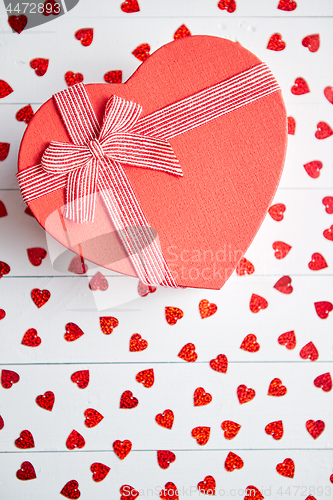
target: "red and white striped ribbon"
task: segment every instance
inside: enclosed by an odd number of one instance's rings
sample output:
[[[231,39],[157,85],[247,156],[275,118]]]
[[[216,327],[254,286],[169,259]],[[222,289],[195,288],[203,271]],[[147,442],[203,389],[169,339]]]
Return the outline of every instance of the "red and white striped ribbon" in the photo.
[[[113,223],[121,239],[125,249],[141,281],[147,284],[159,284],[171,287],[177,287],[175,280],[136,197],[122,164],[162,171],[173,175],[182,176],[181,167],[168,140],[280,90],[274,77],[266,65],[262,63],[240,74],[142,118],[142,106],[113,95],[107,103],[102,126],[98,122],[84,85],[79,84],[57,94],[54,97],[72,143],[52,142],[43,154],[41,165],[30,167],[17,174],[24,200],[28,203],[58,189],[66,188],[66,217],[79,223],[94,221],[96,196],[99,191]]]

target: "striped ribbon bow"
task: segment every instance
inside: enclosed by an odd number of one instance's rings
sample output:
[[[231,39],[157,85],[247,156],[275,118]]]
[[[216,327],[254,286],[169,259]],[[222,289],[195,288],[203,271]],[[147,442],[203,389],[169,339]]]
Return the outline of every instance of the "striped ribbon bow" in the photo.
[[[170,287],[177,287],[175,280],[144,214],[123,168],[123,164],[155,170],[182,177],[182,169],[168,140],[280,90],[274,77],[266,65],[262,63],[231,78],[146,116],[141,118],[142,109],[140,105],[113,95],[107,103],[102,126],[98,121],[84,85],[79,84],[57,94],[54,98],[72,143],[51,142],[42,157],[41,164],[27,168],[17,174],[24,200],[28,203],[59,189],[66,189],[66,200],[65,217],[79,223],[93,222],[97,192],[99,192],[116,230],[139,278],[144,284],[158,284]]]

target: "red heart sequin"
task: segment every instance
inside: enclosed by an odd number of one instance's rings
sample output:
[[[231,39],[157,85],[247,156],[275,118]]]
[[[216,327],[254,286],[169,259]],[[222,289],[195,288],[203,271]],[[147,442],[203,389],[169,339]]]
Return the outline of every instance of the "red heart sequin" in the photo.
[[[167,323],[171,325],[175,325],[177,323],[178,319],[180,319],[182,318],[184,314],[182,310],[176,307],[165,307],[165,316]]]
[[[134,13],[140,11],[139,2],[138,4],[137,0],[125,0],[121,5],[121,10],[126,13]]]
[[[121,486],[120,491],[121,495],[120,500],[134,500],[139,496],[139,492],[134,488],[131,486],[126,484]]]
[[[193,428],[191,432],[192,437],[196,439],[197,443],[200,445],[204,445],[208,442],[210,435],[210,427],[200,426]]]
[[[283,424],[281,420],[277,421],[271,422],[265,426],[265,431],[268,435],[272,435],[272,437],[276,440],[280,440],[283,436]]]
[[[92,277],[92,278],[89,283],[89,288],[93,291],[102,290],[100,291],[105,291],[107,290],[109,285],[107,280],[103,275],[102,273],[98,272]]]
[[[256,294],[252,294],[249,305],[251,312],[256,313],[258,313],[262,308],[263,310],[266,309],[268,307],[268,303],[265,298],[262,297]]]
[[[153,369],[147,369],[139,372],[136,376],[136,381],[143,384],[145,388],[146,387],[149,388],[153,386],[154,382],[154,373]]]
[[[296,122],[294,118],[292,117],[288,117],[288,134],[291,135],[295,135],[296,126]]]
[[[256,352],[260,349],[260,345],[257,341],[257,339],[256,335],[252,334],[248,334],[244,339],[240,347],[242,349],[249,352]]]
[[[230,472],[234,471],[236,469],[241,469],[244,465],[244,463],[242,459],[236,454],[232,452],[229,452],[226,458],[224,465],[225,469]]]
[[[71,323],[66,324],[66,332],[64,335],[65,340],[68,342],[72,342],[76,340],[81,337],[84,333],[75,323],[69,322]]]
[[[20,379],[20,375],[15,372],[10,370],[6,370],[4,368],[1,372],[1,384],[3,388],[7,389],[11,388],[13,384],[16,384]]]
[[[322,433],[325,429],[325,423],[321,420],[313,421],[315,420],[308,420],[306,423],[306,428],[309,433],[313,438],[313,439],[317,439]]]
[[[0,161],[4,161],[7,157],[9,153],[10,148],[10,144],[8,143],[6,143],[0,142]],[[0,79],[0,99],[1,97],[1,81]]]
[[[239,262],[236,268],[236,271],[237,275],[242,276],[248,274],[246,275],[250,275],[254,273],[255,269],[253,264],[248,260],[244,257],[239,261]]]
[[[300,353],[300,357],[303,359],[309,359],[312,361],[316,361],[319,357],[318,351],[317,350],[315,346],[312,342],[310,342],[304,346],[301,350]]]
[[[115,70],[105,73],[104,77],[104,81],[107,83],[122,83],[122,71],[120,70]],[[144,286],[148,286],[146,285],[145,285],[141,283]]]
[[[68,437],[66,441],[66,445],[69,450],[78,449],[82,449],[85,445],[85,440],[82,435],[75,430],[73,430]]]
[[[41,339],[38,335],[37,330],[33,328],[31,328],[27,330],[28,331],[24,334],[21,344],[27,346],[32,347],[36,347],[40,345],[42,340]]]
[[[102,331],[105,335],[108,335],[112,333],[114,328],[118,327],[119,321],[114,317],[106,316],[104,317],[100,317],[99,319],[100,323],[100,327]]]
[[[278,260],[285,258],[288,254],[290,251],[292,247],[288,244],[281,241],[275,241],[272,246],[274,251],[275,251],[275,258],[280,259]]]
[[[256,393],[254,392],[256,391],[251,388],[247,388],[247,386],[243,384],[237,387],[237,396],[240,404],[243,404],[250,401],[254,398]]]
[[[89,378],[90,378],[89,374],[89,370],[81,370],[83,371],[78,371],[72,374],[71,379],[72,382],[76,383],[79,388],[83,389],[87,387],[89,383]]]
[[[80,73],[75,73],[71,71],[67,71],[69,72],[66,72],[64,77],[66,82],[67,86],[71,86],[76,84],[79,83],[83,82],[84,78],[82,74]]]
[[[46,410],[51,411],[52,411],[54,405],[55,399],[54,393],[52,391],[48,391],[41,395],[37,396],[36,401],[37,405]]]
[[[297,95],[302,95],[310,92],[310,90],[307,83],[304,78],[299,77],[295,79],[295,83],[292,87],[291,90],[292,94]]]
[[[84,413],[85,418],[85,422],[84,422],[86,427],[90,428],[94,427],[99,424],[104,417],[103,416],[103,415],[96,410],[91,408],[88,408]]]
[[[150,56],[150,45],[145,43],[140,45],[137,48],[133,50],[132,54],[138,59],[143,62],[144,61]]]
[[[304,38],[303,37],[302,44],[303,46],[308,48],[310,52],[317,52],[320,46],[320,38],[319,34],[312,34],[314,35],[309,35]]]
[[[41,265],[43,258],[44,260],[47,255],[47,251],[42,248],[36,247],[35,248],[31,248],[27,249],[27,252],[29,260],[32,265],[37,267],[37,266]]]
[[[328,267],[327,263],[323,256],[319,253],[316,253],[312,254],[311,260],[308,265],[309,269],[313,270],[314,271],[318,271]]]
[[[30,61],[30,67],[35,70],[35,74],[38,76],[43,76],[47,71],[49,63],[49,59],[39,58],[35,58]]]
[[[326,86],[324,90],[324,94],[327,100],[332,104],[333,104],[333,87],[329,86]]]
[[[26,461],[21,464],[21,469],[17,470],[16,475],[17,479],[24,481],[31,480],[36,478],[36,474],[35,470],[33,466],[30,462]]]
[[[204,479],[204,480],[199,482],[197,486],[197,490],[198,489],[200,493],[203,493],[207,495],[215,495],[216,484],[215,480],[213,476],[207,475]]]
[[[227,10],[228,13],[233,13],[236,9],[236,1],[234,0],[219,0],[218,4],[218,8],[221,10]]]
[[[120,404],[119,407],[123,409],[130,409],[135,408],[138,404],[139,402],[137,398],[133,396],[132,392],[128,390],[127,390],[122,393],[120,400]]]
[[[308,175],[312,178],[318,178],[320,175],[320,170],[322,169],[323,165],[321,161],[319,161],[315,160],[303,165],[304,168]]]
[[[68,268],[68,271],[77,274],[81,275],[86,273],[88,269],[88,267],[84,262],[84,261],[83,257],[77,256],[75,256],[71,261]]]
[[[210,304],[208,300],[202,299],[199,304],[199,309],[200,315],[202,319],[207,318],[211,316],[216,313],[217,309],[217,308],[216,304],[212,303]]]
[[[317,124],[317,129],[315,133],[315,137],[320,140],[326,139],[327,138],[333,135],[333,131],[331,127],[325,122],[322,121]]]
[[[161,500],[179,500],[179,496],[178,491],[176,485],[172,482],[167,482],[162,490],[160,491],[159,496]]]
[[[127,440],[122,441],[118,440],[115,440],[113,444],[113,449],[116,455],[122,460],[129,454],[132,448],[132,444],[131,441]]]
[[[291,350],[295,348],[296,344],[296,339],[295,332],[293,331],[289,331],[282,334],[278,337],[278,342],[280,345],[284,345],[287,349]]]
[[[4,427],[4,421],[1,415],[0,416],[0,429],[1,431]]]
[[[332,380],[331,376],[329,372],[320,375],[314,379],[314,385],[319,388],[323,388],[321,389],[325,392],[327,392],[331,391],[332,387]]]
[[[78,489],[79,485],[77,481],[76,480],[72,480],[68,482],[67,482],[61,491],[60,494],[64,496],[69,499],[78,499],[80,496],[80,490]]]
[[[1,200],[0,202],[0,218],[3,217],[7,216],[8,214],[5,206],[3,202]]]
[[[5,315],[6,317],[6,312],[2,309],[0,309],[0,320],[4,319]]]
[[[9,84],[5,81],[4,80],[0,80],[0,98],[3,98],[9,95],[13,92],[13,90]],[[9,149],[9,144],[8,146],[8,151]],[[3,143],[1,144],[5,144],[7,143]]]
[[[282,381],[278,378],[274,378],[271,382],[269,386],[268,392],[268,396],[269,395],[277,397],[280,397],[286,394],[287,393],[287,389],[283,384],[282,386]]]
[[[192,343],[186,343],[188,344],[184,345],[178,354],[178,357],[188,362],[195,362],[197,359],[197,354],[195,351],[195,345]]]
[[[168,409],[163,412],[164,413],[158,413],[160,414],[156,415],[155,420],[159,425],[165,428],[170,429],[172,428],[174,420],[174,415],[172,410]]]
[[[26,106],[25,106],[18,111],[15,116],[18,121],[28,124],[32,118],[33,118],[34,114],[33,110],[30,104]]]
[[[8,21],[9,26],[16,32],[19,34],[23,31],[27,24],[28,20],[28,19],[24,14],[17,16],[13,15],[9,16]]]
[[[148,342],[144,339],[142,338],[140,334],[136,333],[131,336],[129,346],[129,350],[132,352],[140,351],[145,350],[148,346]]]
[[[216,358],[211,360],[210,363],[209,362],[211,368],[216,371],[222,373],[226,373],[227,371],[228,365],[228,361],[227,357],[223,354],[219,354]]]
[[[187,28],[185,24],[182,24],[176,31],[173,36],[174,40],[178,39],[179,38],[188,37],[186,36],[191,36],[191,33],[189,29]]]
[[[60,3],[55,0],[46,0],[44,3],[44,7],[43,12],[42,12],[44,16],[57,15],[61,13],[61,8]]]
[[[284,215],[283,215],[286,209],[286,206],[283,204],[275,204],[270,207],[268,211],[269,215],[271,216],[273,220],[278,221],[282,221],[284,217]]]
[[[292,293],[293,289],[291,282],[292,281],[290,277],[288,276],[283,276],[275,283],[274,288],[280,292],[284,294],[288,294]]]
[[[283,462],[278,464],[276,467],[277,472],[281,475],[285,477],[293,478],[294,477],[295,467],[293,460],[289,458],[286,458]]]
[[[323,233],[324,236],[327,240],[332,241],[333,241],[333,225],[331,226],[330,227],[330,228],[324,230]]]
[[[285,49],[286,45],[286,44],[282,39],[282,37],[280,33],[276,33],[271,36],[267,45],[267,49],[274,51],[281,51]]]
[[[278,5],[278,9],[281,10],[288,11],[292,11],[296,9],[297,5],[297,4],[295,1],[291,0],[280,0]]]
[[[0,278],[2,278],[2,277],[10,272],[10,267],[7,263],[0,261]]]
[[[80,29],[75,32],[75,38],[80,41],[83,46],[90,46],[93,40],[93,28],[83,28],[85,29]]]
[[[194,395],[194,406],[204,406],[208,404],[212,401],[212,397],[211,394],[205,392],[204,388],[200,387],[199,387],[195,390]]]
[[[92,477],[93,481],[98,483],[99,482],[103,481],[108,474],[110,470],[110,467],[106,466],[107,465],[101,463],[95,462],[90,467],[91,472],[93,473]]]
[[[233,421],[227,420],[222,422],[221,427],[224,432],[224,437],[229,440],[233,439],[238,433],[241,427],[241,425]]]
[[[23,449],[34,448],[35,446],[33,437],[30,431],[28,430],[24,430],[20,433],[20,437],[15,440],[15,446],[21,449]]]
[[[46,304],[50,298],[51,294],[48,290],[41,290],[37,288],[36,288],[31,291],[31,297],[35,305],[39,308]]]
[[[264,497],[259,490],[255,486],[251,485],[249,485],[249,486],[245,488],[246,495],[244,498],[244,500],[264,500]]]
[[[163,469],[167,469],[170,465],[172,463],[175,461],[176,457],[174,453],[170,451],[166,450],[158,450],[157,453],[157,459],[159,466]]]
[[[138,292],[141,297],[145,297],[146,296],[150,293],[154,293],[156,291],[156,287],[146,285],[140,281],[138,283]]]

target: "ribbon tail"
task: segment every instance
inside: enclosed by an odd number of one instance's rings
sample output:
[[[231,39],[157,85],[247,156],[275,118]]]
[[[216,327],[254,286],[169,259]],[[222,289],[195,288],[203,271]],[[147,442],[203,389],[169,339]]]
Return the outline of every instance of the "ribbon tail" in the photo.
[[[97,188],[97,182],[99,170],[99,161],[96,159],[92,159],[86,166],[71,172],[68,175],[66,198],[66,204],[64,216],[77,223],[94,222]]]

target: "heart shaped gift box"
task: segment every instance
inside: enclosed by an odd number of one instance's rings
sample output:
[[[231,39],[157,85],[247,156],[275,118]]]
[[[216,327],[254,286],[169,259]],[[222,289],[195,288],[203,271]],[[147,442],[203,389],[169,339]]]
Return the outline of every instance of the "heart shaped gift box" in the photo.
[[[81,256],[108,269],[139,278],[145,283],[172,286],[220,289],[233,271],[258,231],[275,194],[283,168],[287,141],[287,117],[280,89],[269,69],[257,57],[237,43],[211,36],[191,36],[171,42],[158,50],[145,61],[125,84],[79,84],[57,94],[43,105],[29,123],[20,148],[18,177],[23,196],[37,220],[55,239]]]

